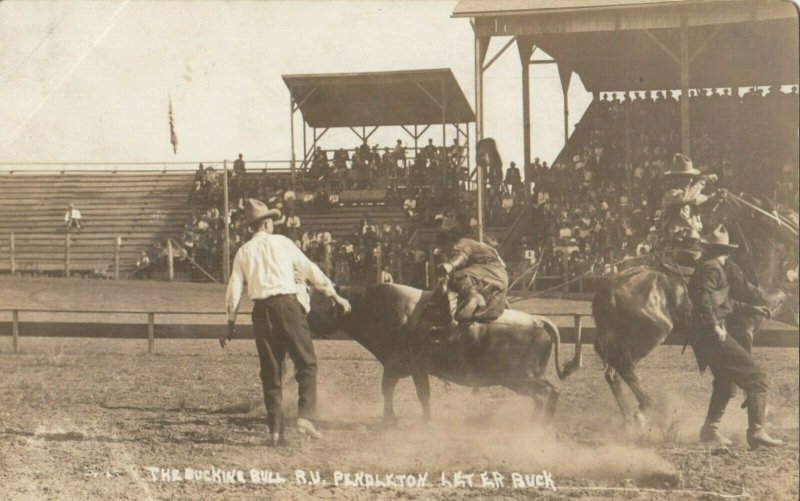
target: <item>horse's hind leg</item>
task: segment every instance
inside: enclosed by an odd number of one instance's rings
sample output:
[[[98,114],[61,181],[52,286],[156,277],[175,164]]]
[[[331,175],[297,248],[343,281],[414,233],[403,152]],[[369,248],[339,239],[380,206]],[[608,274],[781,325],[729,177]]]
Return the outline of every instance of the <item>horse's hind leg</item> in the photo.
[[[627,421],[630,419],[630,411],[622,391],[622,384],[621,386],[622,379],[615,369],[609,365],[605,371],[605,378],[608,383],[622,414],[624,420]]]
[[[423,419],[425,422],[429,422],[431,418],[430,401],[430,384],[428,374],[421,371],[414,371],[412,374],[412,378],[414,383],[417,396],[421,404],[423,412]]]

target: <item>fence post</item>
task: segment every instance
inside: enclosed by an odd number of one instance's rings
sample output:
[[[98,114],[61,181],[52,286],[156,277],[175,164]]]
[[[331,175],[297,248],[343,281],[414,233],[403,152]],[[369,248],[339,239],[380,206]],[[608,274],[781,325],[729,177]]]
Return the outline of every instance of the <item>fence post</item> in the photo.
[[[65,256],[64,263],[65,277],[70,277],[70,252],[71,240],[69,228],[65,234]]]
[[[376,257],[377,279],[377,283],[382,283],[382,243],[378,242],[376,249]]]
[[[12,339],[13,353],[18,355],[19,351],[19,344],[18,340],[19,336],[19,317],[18,310],[12,310]]]
[[[332,257],[332,245],[330,242],[326,242],[323,246],[323,253],[324,265],[326,269],[326,275],[330,276],[333,272]]]
[[[15,234],[12,232],[10,235],[10,245],[9,243],[10,251],[10,272],[12,276],[15,275],[16,270],[15,249]]]
[[[149,311],[148,316],[148,354],[154,354],[154,313]]]
[[[115,240],[114,251],[114,280],[120,280],[120,257],[121,237],[117,236]]]
[[[167,239],[167,259],[168,275],[169,281],[173,281],[174,277],[174,253],[171,239]]]
[[[582,367],[582,346],[581,342],[582,336],[582,314],[575,314],[574,317],[575,343],[575,357],[578,361],[578,367]]]

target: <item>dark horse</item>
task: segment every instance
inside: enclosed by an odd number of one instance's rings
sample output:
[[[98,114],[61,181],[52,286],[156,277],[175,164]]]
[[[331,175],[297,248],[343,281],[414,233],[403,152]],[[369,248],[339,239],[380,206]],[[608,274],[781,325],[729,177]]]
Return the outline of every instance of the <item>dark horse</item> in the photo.
[[[672,333],[688,336],[688,322],[691,309],[687,288],[688,277],[650,266],[639,266],[609,277],[600,283],[592,304],[597,330],[594,348],[606,366],[605,377],[625,419],[632,417],[622,393],[622,380],[628,385],[640,406],[633,416],[640,425],[646,421],[643,412],[653,404],[652,399],[643,388],[635,372],[636,365]],[[715,219],[723,218],[735,241],[742,244],[733,258],[743,269],[749,282],[759,286],[750,289],[748,302],[766,306],[775,318],[784,313],[782,306],[787,295],[776,287],[780,280],[778,247],[781,236],[774,225],[764,224],[768,217],[751,210],[745,210],[728,202],[725,207],[720,208]],[[749,350],[754,335],[764,320],[763,316],[736,316],[728,320],[731,333]],[[791,314],[778,319],[793,321]]]
[[[564,379],[580,365],[579,349],[574,359],[563,368],[559,364],[559,331],[547,318],[507,309],[500,318],[493,322],[479,325],[476,336],[454,337],[439,343],[425,342],[422,352],[415,348],[415,337],[428,334],[419,331],[423,311],[432,293],[403,285],[377,284],[369,286],[340,287],[337,292],[350,301],[353,310],[347,315],[340,315],[332,301],[316,291],[311,290],[311,310],[308,317],[312,332],[325,337],[337,331],[344,332],[371,352],[383,366],[382,391],[384,398],[384,423],[394,424],[393,394],[399,379],[411,376],[426,420],[430,418],[430,395],[429,374],[450,382],[474,388],[499,385],[532,399],[543,408],[546,418],[552,417],[556,409],[558,392],[544,376],[552,349],[555,348],[555,368],[559,378]]]

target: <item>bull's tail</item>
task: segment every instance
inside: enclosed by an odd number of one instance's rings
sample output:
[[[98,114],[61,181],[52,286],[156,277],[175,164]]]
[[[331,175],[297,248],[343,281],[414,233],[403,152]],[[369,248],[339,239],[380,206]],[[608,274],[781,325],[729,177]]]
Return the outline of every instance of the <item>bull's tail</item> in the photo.
[[[560,344],[560,335],[557,326],[549,320],[542,318],[543,328],[547,331],[554,346],[554,363],[557,375],[560,379],[564,380],[571,374],[581,367],[582,363],[581,358],[581,340],[579,336],[576,340],[575,355],[573,359],[567,362],[562,369],[559,358]]]
[[[612,281],[607,278],[600,281],[596,285],[596,292],[593,298],[592,305],[592,312],[595,322],[596,327],[595,350],[603,362],[607,365],[607,344],[610,331],[609,321],[613,316],[616,304]]]

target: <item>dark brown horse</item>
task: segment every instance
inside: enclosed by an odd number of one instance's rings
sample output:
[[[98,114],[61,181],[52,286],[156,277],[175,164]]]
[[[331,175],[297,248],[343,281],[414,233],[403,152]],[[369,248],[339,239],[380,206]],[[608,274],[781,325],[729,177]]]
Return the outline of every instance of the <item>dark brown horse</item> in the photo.
[[[650,266],[639,266],[609,277],[600,283],[593,299],[592,307],[597,329],[595,349],[606,367],[605,377],[625,419],[629,419],[631,414],[622,392],[622,380],[628,385],[638,402],[638,409],[632,417],[641,425],[646,421],[643,413],[654,402],[642,386],[635,372],[636,365],[672,333],[688,335],[688,322],[691,309],[687,288],[688,277]],[[779,277],[777,245],[779,238],[776,228],[767,224],[756,214],[728,204],[728,210],[713,219],[724,220],[743,252],[733,258],[741,264],[749,281],[759,287],[743,287],[737,292],[748,302],[766,306],[776,318],[784,313],[782,306],[788,296],[776,287]],[[757,315],[731,317],[731,333],[747,348],[752,345],[752,339],[765,318]],[[780,320],[791,320],[791,315],[781,316]]]
[[[423,311],[432,293],[406,286],[393,284],[377,284],[369,286],[340,287],[338,292],[352,304],[350,315],[340,315],[331,300],[312,290],[309,323],[314,334],[325,337],[336,331],[344,332],[371,352],[384,367],[381,386],[384,398],[384,422],[394,424],[393,394],[399,379],[411,376],[426,420],[430,417],[430,374],[446,381],[474,388],[499,385],[532,399],[544,409],[546,419],[555,413],[558,393],[555,388],[544,376],[551,352],[554,347],[556,372],[562,380],[580,365],[579,354],[563,368],[559,365],[560,338],[557,327],[546,318],[507,309],[500,318],[490,323],[478,324],[476,336],[458,336],[439,343],[428,343],[421,354],[415,347]]]

